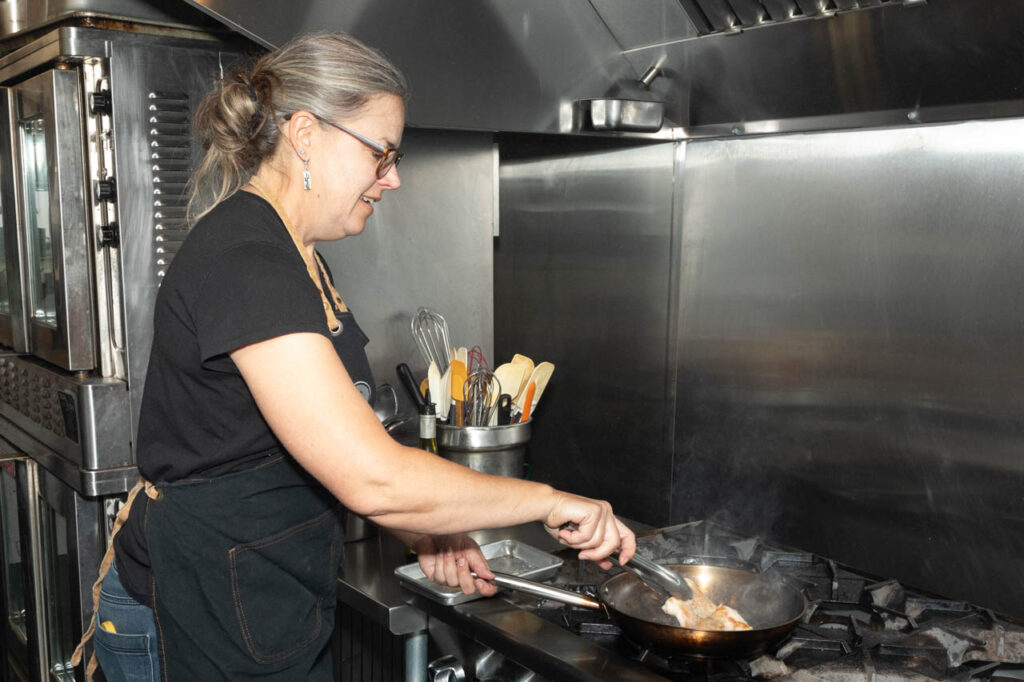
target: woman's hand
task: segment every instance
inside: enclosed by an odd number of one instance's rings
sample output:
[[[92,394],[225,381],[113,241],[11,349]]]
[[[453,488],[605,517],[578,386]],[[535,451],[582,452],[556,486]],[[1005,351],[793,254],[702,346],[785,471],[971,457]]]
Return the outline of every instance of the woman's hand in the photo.
[[[454,587],[460,587],[466,595],[478,591],[484,596],[490,596],[496,593],[498,588],[488,580],[494,577],[478,545],[474,540],[463,534],[449,535],[421,535],[412,548],[417,552],[419,565],[426,577],[438,583]],[[475,572],[479,577],[474,579],[470,572]]]
[[[559,491],[555,504],[544,522],[547,531],[563,544],[582,550],[579,554],[579,559],[596,561],[603,569],[611,569],[612,563],[604,558],[618,549],[620,563],[627,563],[636,552],[636,542],[634,533],[616,518],[609,503]]]

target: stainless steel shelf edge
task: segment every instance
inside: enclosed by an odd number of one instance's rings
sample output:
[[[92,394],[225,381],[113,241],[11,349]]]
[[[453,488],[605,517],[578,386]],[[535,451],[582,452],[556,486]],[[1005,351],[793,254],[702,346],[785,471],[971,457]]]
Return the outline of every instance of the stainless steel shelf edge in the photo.
[[[133,460],[131,445],[132,441],[129,395],[126,382],[118,379],[76,379],[23,358],[7,357],[0,359],[0,414],[75,466],[88,470],[115,468],[130,465]]]
[[[152,40],[153,36],[144,31],[132,32],[84,27],[67,26],[57,28],[0,59],[0,83],[31,73],[36,69],[59,58],[69,59],[108,56],[108,41]],[[172,44],[176,41],[189,42],[222,40],[221,37],[199,31],[183,31],[178,35],[169,35],[158,33],[162,44]]]
[[[139,475],[135,465],[94,470],[83,469],[48,448],[5,417],[0,415],[0,435],[24,454],[28,456],[84,497],[96,497],[126,492],[133,486]]]

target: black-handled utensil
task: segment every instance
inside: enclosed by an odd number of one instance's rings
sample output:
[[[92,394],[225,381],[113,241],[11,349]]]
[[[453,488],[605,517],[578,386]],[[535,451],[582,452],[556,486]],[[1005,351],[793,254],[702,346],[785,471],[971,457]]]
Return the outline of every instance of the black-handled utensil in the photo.
[[[512,403],[512,399],[511,395],[502,393],[499,398],[497,408],[497,425],[509,425],[512,421],[511,413]]]
[[[415,403],[418,412],[424,409],[426,402],[424,398],[420,393],[418,385],[409,366],[405,363],[401,363],[396,366],[396,372],[401,382]]]

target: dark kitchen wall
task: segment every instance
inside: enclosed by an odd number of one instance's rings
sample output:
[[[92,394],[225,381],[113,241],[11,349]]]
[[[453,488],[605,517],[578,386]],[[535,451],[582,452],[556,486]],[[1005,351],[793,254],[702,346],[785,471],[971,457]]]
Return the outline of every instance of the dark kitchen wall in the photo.
[[[500,359],[514,351],[553,361],[558,367],[541,406],[529,454],[535,477],[583,493],[608,498],[623,515],[658,526],[704,518],[832,557],[870,572],[1019,616],[1024,614],[1024,394],[1024,197],[1024,119],[942,125],[670,143],[632,149],[559,149],[508,138],[502,142],[500,227],[495,254],[495,345]]]

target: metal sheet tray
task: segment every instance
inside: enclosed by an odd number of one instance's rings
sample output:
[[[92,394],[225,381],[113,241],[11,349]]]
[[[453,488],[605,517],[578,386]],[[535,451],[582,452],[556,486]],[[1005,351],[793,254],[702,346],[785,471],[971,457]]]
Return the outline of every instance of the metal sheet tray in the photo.
[[[513,540],[504,540],[486,544],[481,547],[482,552],[492,570],[533,580],[543,580],[553,577],[563,562],[561,558],[556,557],[529,545]],[[447,605],[459,604],[480,598],[479,592],[468,596],[458,588],[441,585],[427,578],[416,562],[395,568],[394,573],[405,587]]]

